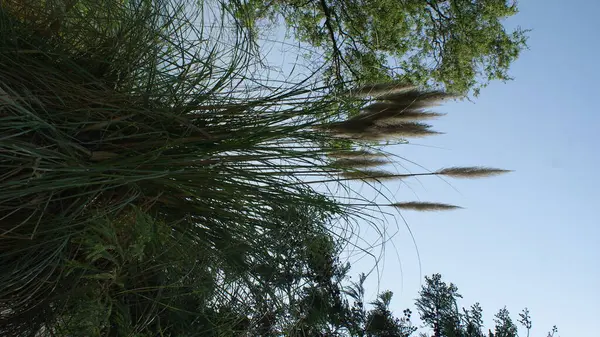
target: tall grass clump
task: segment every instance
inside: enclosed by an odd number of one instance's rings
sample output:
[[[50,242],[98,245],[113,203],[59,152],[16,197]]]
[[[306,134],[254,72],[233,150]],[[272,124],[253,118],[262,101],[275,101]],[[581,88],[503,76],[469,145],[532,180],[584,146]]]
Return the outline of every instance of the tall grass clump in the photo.
[[[335,108],[341,99],[309,77],[297,83],[272,84],[255,73],[258,62],[250,38],[219,3],[199,5],[196,1],[154,0],[121,1],[61,0],[11,0],[0,2],[0,270],[0,334],[4,336],[46,335],[125,336],[211,336],[260,332],[273,308],[293,305],[295,294],[306,284],[325,285],[344,271],[322,268],[338,255],[336,237],[329,226],[332,220],[353,216],[357,209],[314,187],[316,183],[343,184],[347,180],[378,181],[402,176],[373,168],[392,162],[373,142],[396,137],[424,136],[437,133],[418,121],[440,116],[420,110],[448,95],[402,86],[402,91],[386,86],[356,89],[366,98],[344,97],[364,103],[363,113],[350,118]],[[450,168],[434,173],[454,177],[473,177],[485,174],[473,168]],[[425,209],[424,205],[390,204],[398,208]],[[293,276],[285,273],[290,270],[302,271]]]

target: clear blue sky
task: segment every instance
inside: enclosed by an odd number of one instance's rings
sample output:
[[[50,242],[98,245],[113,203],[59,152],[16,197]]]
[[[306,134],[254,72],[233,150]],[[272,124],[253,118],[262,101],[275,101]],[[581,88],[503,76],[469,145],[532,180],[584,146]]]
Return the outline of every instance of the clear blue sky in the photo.
[[[398,200],[422,200],[446,202],[464,206],[464,210],[436,213],[403,213],[414,234],[420,254],[422,270],[409,234],[401,222],[397,236],[386,246],[385,260],[379,264],[379,277],[373,275],[367,282],[368,295],[375,295],[377,288],[394,290],[393,308],[399,315],[405,307],[412,307],[424,275],[441,272],[445,280],[455,283],[464,297],[461,303],[465,307],[479,301],[483,307],[486,326],[492,327],[493,314],[506,305],[516,321],[520,309],[529,307],[533,321],[532,337],[543,337],[556,324],[562,337],[597,335],[600,310],[600,222],[596,207],[600,204],[600,115],[596,110],[596,101],[600,96],[600,66],[597,62],[600,52],[600,22],[597,17],[600,10],[600,3],[595,1],[537,1],[520,1],[521,12],[507,24],[531,28],[529,48],[513,66],[511,73],[516,79],[506,84],[493,82],[473,103],[465,101],[440,106],[437,110],[449,115],[433,123],[437,129],[447,134],[413,142],[430,147],[411,145],[398,146],[391,151],[433,170],[443,167],[482,165],[516,170],[509,175],[481,180],[449,180],[452,186],[436,178],[413,180],[407,185],[388,185]],[[285,69],[298,60],[274,48],[268,56]],[[372,259],[354,263],[353,273],[357,274],[373,264]],[[361,234],[368,238],[368,230]]]
[[[532,336],[544,337],[555,323],[561,337],[599,335],[597,322],[600,317],[600,217],[598,208],[600,203],[600,115],[596,106],[600,93],[600,66],[597,61],[600,54],[600,22],[597,17],[600,7],[597,1],[538,1],[520,1],[521,13],[509,22],[533,29],[529,42],[530,47],[512,67],[513,82],[496,83],[486,88],[474,103],[462,102],[442,106],[436,109],[449,115],[432,124],[448,134],[415,142],[445,149],[410,146],[397,147],[392,151],[431,169],[457,165],[483,165],[516,170],[509,175],[483,180],[449,180],[454,189],[438,179],[420,179],[423,186],[414,181],[409,185],[420,199],[453,203],[467,208],[459,211],[439,213],[403,213],[413,232],[420,252],[423,275],[440,272],[446,280],[456,284],[464,297],[462,304],[467,307],[478,300],[482,305],[486,322],[490,327],[493,314],[506,305],[515,318],[523,307],[529,307],[533,321]],[[392,246],[388,246],[379,284],[381,288],[395,291],[393,307],[398,314],[416,298],[420,285],[418,261],[406,230],[401,229],[394,241],[400,262]],[[405,187],[400,188],[399,198],[415,199],[414,193]],[[377,277],[370,279],[370,293],[375,293]]]

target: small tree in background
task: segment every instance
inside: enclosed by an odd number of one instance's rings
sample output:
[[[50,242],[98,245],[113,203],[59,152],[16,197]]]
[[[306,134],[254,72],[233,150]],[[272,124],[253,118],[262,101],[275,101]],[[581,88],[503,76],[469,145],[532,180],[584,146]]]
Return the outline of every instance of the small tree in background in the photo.
[[[447,284],[441,280],[441,274],[435,274],[430,277],[425,276],[425,284],[419,293],[419,297],[416,302],[416,306],[422,321],[427,325],[431,326],[434,332],[434,337],[448,336],[452,336],[456,335],[460,324],[460,318],[457,306],[457,299],[462,297],[458,292],[457,288],[453,283]]]
[[[459,312],[458,301],[462,296],[458,293],[458,289],[454,284],[443,282],[440,273],[425,277],[425,282],[415,303],[419,314],[424,324],[433,331],[432,337],[518,337],[518,330],[510,315],[509,311],[505,308],[501,308],[494,316],[494,330],[489,330],[487,334],[483,332],[483,310],[477,302],[468,309],[464,308]],[[527,330],[527,337],[532,326],[529,312],[526,307],[519,315],[519,321]]]

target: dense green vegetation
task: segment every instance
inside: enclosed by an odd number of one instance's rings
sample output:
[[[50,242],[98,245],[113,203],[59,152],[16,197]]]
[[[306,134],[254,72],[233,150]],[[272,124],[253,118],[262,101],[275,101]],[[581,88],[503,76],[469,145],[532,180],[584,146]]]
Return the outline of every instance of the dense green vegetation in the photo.
[[[510,65],[526,47],[527,31],[520,28],[508,30],[502,22],[518,13],[517,2],[510,0],[479,0],[475,1],[455,0],[429,0],[407,1],[383,0],[278,0],[266,1],[258,0],[238,1],[227,2],[243,23],[259,36],[262,31],[281,25],[285,26],[292,35],[306,46],[302,51],[319,67],[323,66],[329,83],[340,85],[347,83],[401,80],[432,86],[443,86],[446,90],[459,94],[477,93],[492,80],[506,81],[511,78],[508,72]]]
[[[423,90],[403,82],[366,86],[343,93],[314,76],[281,83],[262,78],[252,32],[239,20],[239,13],[219,3],[166,0],[17,0],[0,2],[0,285],[0,332],[1,336],[315,336],[332,335],[407,336],[414,332],[408,312],[398,320],[388,309],[391,293],[385,291],[371,309],[364,306],[362,285],[347,285],[348,266],[339,254],[352,242],[353,226],[378,226],[364,208],[437,210],[457,208],[443,203],[393,200],[379,205],[353,192],[353,180],[377,187],[386,180],[435,174],[455,178],[485,177],[506,171],[482,167],[451,167],[432,172],[411,173],[378,168],[402,160],[386,153],[381,143],[402,143],[408,138],[437,134],[423,121],[440,115],[422,110],[451,96],[443,92]],[[360,106],[362,113],[349,118],[346,110]]]

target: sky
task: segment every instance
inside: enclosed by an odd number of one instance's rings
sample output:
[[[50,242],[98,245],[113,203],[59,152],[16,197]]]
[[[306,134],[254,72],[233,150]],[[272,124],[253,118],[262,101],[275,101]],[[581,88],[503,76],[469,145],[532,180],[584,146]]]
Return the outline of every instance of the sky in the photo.
[[[478,301],[483,308],[486,325],[492,327],[493,314],[505,305],[516,321],[520,309],[529,307],[533,322],[531,336],[544,336],[555,324],[560,336],[588,336],[596,334],[600,305],[600,222],[597,208],[600,201],[600,178],[597,173],[600,163],[600,120],[595,101],[600,95],[600,66],[597,62],[600,51],[600,22],[596,16],[600,9],[600,3],[595,1],[520,1],[520,13],[506,24],[531,28],[529,48],[510,69],[515,81],[490,84],[473,103],[465,101],[442,105],[435,110],[448,114],[432,124],[447,134],[417,141],[412,145],[398,146],[390,151],[432,170],[443,167],[481,165],[515,170],[508,175],[480,180],[459,180],[421,179],[400,187],[398,197],[444,202],[464,206],[463,210],[438,213],[402,213],[413,232],[420,256],[421,268],[410,235],[403,227],[386,247],[385,260],[379,265],[379,275],[368,279],[367,288],[372,296],[380,288],[394,291],[393,308],[397,314],[414,302],[421,285],[421,276],[440,273],[446,281],[455,283],[463,297],[460,304],[467,307]]]
[[[600,1],[531,1],[519,1],[520,13],[506,22],[508,27],[517,25],[530,29],[529,49],[512,65],[511,74],[516,80],[505,83],[491,83],[475,100],[449,103],[434,109],[448,114],[432,124],[445,134],[386,149],[432,170],[444,167],[481,165],[515,170],[507,175],[480,180],[444,180],[432,177],[386,186],[397,200],[437,201],[464,206],[463,210],[435,213],[402,212],[404,219],[412,232],[412,237],[401,219],[389,224],[390,231],[397,229],[396,235],[386,244],[384,257],[366,283],[367,295],[372,298],[380,290],[388,289],[394,292],[392,308],[399,316],[406,307],[412,308],[425,275],[440,273],[446,281],[455,283],[463,297],[459,305],[467,307],[478,301],[483,308],[486,327],[493,327],[493,315],[505,305],[515,321],[523,308],[530,308],[533,324],[531,335],[545,337],[555,324],[561,337],[592,335],[597,331],[596,321],[600,315],[600,223],[595,209],[600,201],[600,178],[596,172],[600,166],[600,117],[596,110],[595,100],[600,94],[600,65],[596,62],[600,53],[600,22],[596,17],[600,9]],[[374,260],[364,259],[354,263],[351,273],[357,274],[370,268]],[[284,68],[297,60],[272,52]],[[376,236],[366,228],[362,234],[367,240]]]

